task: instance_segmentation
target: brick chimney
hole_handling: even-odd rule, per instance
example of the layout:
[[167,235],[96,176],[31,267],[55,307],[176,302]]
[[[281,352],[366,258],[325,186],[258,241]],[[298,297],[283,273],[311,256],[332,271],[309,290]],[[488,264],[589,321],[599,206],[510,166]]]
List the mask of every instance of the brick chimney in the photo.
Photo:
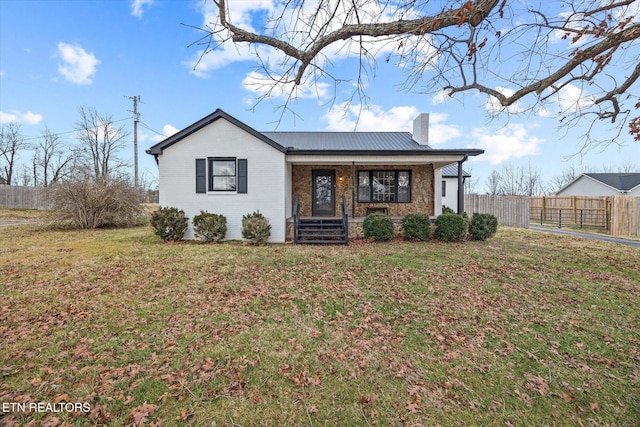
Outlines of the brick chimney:
[[418,144],[423,145],[428,145],[429,118],[429,113],[421,113],[414,119],[413,124],[413,138]]

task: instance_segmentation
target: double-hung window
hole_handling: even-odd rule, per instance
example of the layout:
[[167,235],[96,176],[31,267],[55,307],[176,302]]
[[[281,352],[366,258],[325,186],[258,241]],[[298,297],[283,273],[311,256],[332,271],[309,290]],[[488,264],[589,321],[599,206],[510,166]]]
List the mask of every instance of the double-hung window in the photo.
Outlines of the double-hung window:
[[392,202],[405,203],[411,201],[411,173],[407,170],[362,170],[358,172],[358,202]]
[[240,194],[248,193],[248,163],[247,159],[226,158],[217,158],[211,157],[207,159],[196,159],[196,193],[201,193],[234,192]]
[[236,191],[236,158],[209,158],[209,191]]

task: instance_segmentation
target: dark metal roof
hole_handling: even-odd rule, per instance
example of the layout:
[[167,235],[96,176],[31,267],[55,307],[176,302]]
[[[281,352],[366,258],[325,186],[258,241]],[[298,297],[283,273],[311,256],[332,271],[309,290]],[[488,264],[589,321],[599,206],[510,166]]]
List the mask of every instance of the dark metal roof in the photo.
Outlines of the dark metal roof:
[[196,132],[202,128],[212,123],[221,118],[226,120],[242,129],[278,150],[282,152],[287,151],[284,147],[271,140],[264,135],[228,114],[221,109],[217,109],[216,111],[194,123],[175,134],[156,144],[146,151],[149,154],[156,156],[162,153],[164,149],[180,141],[186,137]]
[[[441,176],[444,178],[457,178],[458,176],[458,168],[457,164],[452,164],[442,168]],[[463,177],[467,178],[471,177],[471,175],[463,169]]]
[[588,176],[609,186],[621,191],[628,191],[640,185],[640,173],[584,173]]
[[482,149],[433,149],[428,146],[418,144],[409,132],[259,132],[220,109],[151,147],[146,152],[157,157],[163,150],[221,118],[226,120],[242,129],[283,153],[293,155],[376,155],[380,156],[393,155],[419,155],[436,156],[440,155],[475,156],[484,153]]
[[262,132],[262,134],[281,145],[287,147],[287,151],[292,153],[296,150],[343,151],[432,151],[431,147],[419,144],[412,139],[411,133],[407,132]]

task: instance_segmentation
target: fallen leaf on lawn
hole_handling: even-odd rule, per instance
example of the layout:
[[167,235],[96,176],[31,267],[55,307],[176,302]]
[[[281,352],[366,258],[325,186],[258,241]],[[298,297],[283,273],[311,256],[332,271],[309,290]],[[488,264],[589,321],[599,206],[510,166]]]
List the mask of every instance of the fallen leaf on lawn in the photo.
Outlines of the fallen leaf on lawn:
[[530,390],[538,392],[541,395],[547,395],[549,388],[544,378],[538,375],[539,376],[529,374],[525,374],[527,381],[526,388]]
[[187,413],[187,408],[185,407],[186,408],[182,408],[180,416],[176,417],[176,420],[181,421],[185,421],[193,415]]
[[56,403],[56,404],[64,401],[65,402],[69,402],[70,400],[69,396],[66,394],[60,394],[62,395],[58,395],[55,397],[53,402]]
[[153,415],[158,408],[158,405],[149,404],[145,401],[143,404],[135,408],[131,412],[131,418],[133,419],[133,423],[137,426],[142,426],[148,421],[148,417]]
[[419,407],[419,406],[417,403],[410,401],[406,403],[406,408],[410,413],[415,414],[420,412]]
[[561,391],[560,390],[559,395],[565,402],[569,403],[575,400],[575,396],[569,393],[563,392],[565,391]]
[[363,406],[373,406],[375,403],[377,399],[377,395],[372,393],[368,393],[366,394],[360,398],[360,404]]

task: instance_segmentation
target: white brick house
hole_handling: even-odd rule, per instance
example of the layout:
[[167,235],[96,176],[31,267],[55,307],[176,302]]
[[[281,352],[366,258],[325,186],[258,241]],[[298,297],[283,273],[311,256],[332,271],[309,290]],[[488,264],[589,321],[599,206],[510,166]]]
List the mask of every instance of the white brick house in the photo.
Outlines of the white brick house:
[[[258,210],[269,219],[272,229],[270,242],[283,242],[292,236],[291,227],[295,200],[300,200],[299,211],[302,216],[310,218],[335,217],[342,214],[354,221],[372,211],[384,211],[391,216],[400,217],[409,212],[421,212],[436,215],[441,212],[440,180],[442,167],[484,153],[480,149],[437,150],[429,147],[427,137],[428,115],[421,115],[414,123],[414,134],[407,132],[259,132],[219,109],[147,150],[156,159],[159,169],[160,205],[182,209],[191,219],[202,210],[227,216],[227,239],[240,240],[242,216]],[[340,197],[346,201],[347,212],[340,212]],[[184,238],[191,240],[194,236],[191,224]]]

